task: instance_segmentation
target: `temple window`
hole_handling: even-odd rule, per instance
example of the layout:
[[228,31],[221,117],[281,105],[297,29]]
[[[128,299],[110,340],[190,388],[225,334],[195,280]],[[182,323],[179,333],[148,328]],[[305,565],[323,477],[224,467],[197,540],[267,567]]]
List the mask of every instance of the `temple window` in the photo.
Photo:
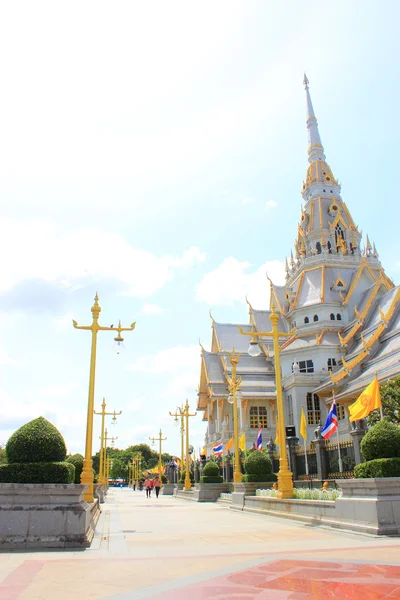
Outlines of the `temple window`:
[[321,254],[322,250],[320,241],[319,243],[318,241],[316,244],[316,248],[317,254]]
[[341,241],[344,240],[345,240],[345,235],[343,230],[341,226],[339,224],[335,226],[335,231],[336,247],[338,251],[341,247]]
[[257,428],[261,427],[266,428],[268,427],[267,410],[265,406],[251,406],[250,409],[250,428]]
[[330,320],[335,320],[335,316],[332,312],[330,315]]
[[331,242],[329,240],[327,243],[328,253],[331,254],[332,252]]
[[337,320],[342,320],[342,318],[340,314],[337,314],[336,317]]
[[319,423],[321,415],[320,408],[320,404],[319,395],[311,393],[307,393],[306,397],[307,405],[307,415],[308,425],[314,425]]
[[344,420],[346,417],[345,410],[344,408],[341,404],[337,403],[336,403],[337,415],[339,421],[342,420]]
[[[306,361],[299,361],[298,364],[298,372],[303,373],[314,373],[314,367],[313,362],[312,360],[308,360]],[[293,370],[293,364],[292,366],[292,372]]]
[[314,315],[313,320],[315,322],[319,320],[318,315]]
[[307,324],[309,323],[309,318],[307,317],[304,318],[304,323]]
[[328,370],[328,371],[332,371],[333,367],[335,367],[337,366],[336,359],[334,358],[328,358],[327,362]]

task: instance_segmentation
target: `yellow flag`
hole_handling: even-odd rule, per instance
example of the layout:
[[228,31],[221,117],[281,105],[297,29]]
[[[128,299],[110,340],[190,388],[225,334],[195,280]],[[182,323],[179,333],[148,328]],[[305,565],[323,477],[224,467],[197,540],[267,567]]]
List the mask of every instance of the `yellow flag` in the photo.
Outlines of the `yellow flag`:
[[245,432],[243,432],[239,440],[239,449],[243,451],[243,453],[246,449],[246,443]]
[[207,451],[206,447],[204,447],[201,452],[201,456],[202,455],[206,456],[207,455]]
[[304,410],[303,406],[301,411],[300,428],[300,433],[304,440],[307,440],[307,425]]
[[227,453],[232,447],[233,449],[233,437],[226,443],[225,448],[225,452]]
[[276,431],[275,444],[278,446],[280,446],[279,439],[279,423],[277,419],[276,421]]
[[377,376],[375,376],[374,380],[369,384],[354,403],[349,406],[350,420],[351,421],[359,420],[368,416],[370,412],[382,406],[380,394],[379,383]]

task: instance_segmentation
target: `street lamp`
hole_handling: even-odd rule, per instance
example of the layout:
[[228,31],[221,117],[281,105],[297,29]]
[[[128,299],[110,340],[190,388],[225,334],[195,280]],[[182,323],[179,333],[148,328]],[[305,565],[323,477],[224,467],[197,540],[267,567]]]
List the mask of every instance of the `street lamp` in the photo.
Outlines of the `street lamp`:
[[175,417],[174,421],[176,426],[179,423],[178,418],[179,416],[181,421],[180,425],[181,445],[181,469],[185,468],[184,467],[184,436],[185,432],[184,419],[184,410],[183,406],[176,408],[176,412],[174,413],[169,412],[169,415]]
[[162,438],[162,432],[160,428],[159,437],[156,438],[152,437],[154,438],[149,437],[149,441],[150,439],[154,445],[155,441],[159,441],[159,465],[158,467],[160,483],[162,488],[162,441],[164,441],[168,438]]
[[233,404],[233,414],[234,430],[233,434],[235,462],[234,475],[234,484],[241,482],[242,476],[240,464],[239,447],[238,407],[238,403],[241,402],[241,396],[240,387],[242,379],[237,377],[237,367],[241,353],[236,353],[233,351],[227,353],[232,369],[232,376],[228,380],[230,393],[227,399],[228,403]]
[[187,399],[186,403],[182,413],[186,420],[186,465],[185,484],[184,491],[191,491],[191,484],[189,472],[190,465],[189,442],[189,417],[197,416],[197,411],[193,414],[189,414],[189,404]]
[[113,415],[112,424],[116,424],[117,420],[116,415],[122,414],[122,410],[118,412],[114,411],[112,412],[105,412],[106,404],[104,397],[101,407],[102,405],[102,410],[99,412],[94,411],[94,414],[100,415],[102,416],[101,423],[101,441],[99,463],[99,484],[104,486],[106,484],[105,477],[104,451],[105,417],[106,415],[109,416]]
[[245,332],[240,326],[238,329],[242,335],[251,336],[250,346],[248,352],[250,356],[257,357],[262,353],[256,338],[265,337],[272,337],[273,343],[275,362],[275,378],[277,398],[278,424],[280,445],[279,443],[280,456],[278,479],[278,498],[293,498],[293,485],[292,474],[289,468],[285,441],[286,437],[285,434],[284,411],[282,391],[279,346],[279,337],[291,337],[294,332],[288,333],[278,331],[278,326],[279,316],[274,305],[272,304],[270,318],[272,326],[272,331],[266,332],[256,332],[253,327],[251,332]]
[[87,486],[84,493],[84,498],[86,502],[90,503],[94,502],[93,491],[92,451],[93,427],[94,399],[96,361],[97,339],[97,335],[99,331],[117,331],[116,343],[122,343],[124,339],[120,336],[122,331],[132,331],[135,327],[135,323],[132,323],[130,327],[126,328],[121,327],[120,321],[118,327],[111,326],[107,327],[101,326],[98,321],[101,310],[98,301],[97,292],[91,309],[93,320],[91,325],[85,326],[79,326],[75,320],[73,320],[73,326],[77,329],[88,330],[92,332],[91,355],[90,364],[89,387],[86,432],[85,455],[81,477],[81,483]]
[[[108,437],[107,433],[108,433],[106,428],[105,432],[103,440],[104,440],[104,452],[103,473],[107,473],[107,469],[108,461],[112,459],[107,459],[107,441],[111,441],[112,446],[114,446],[114,443],[117,438],[118,440],[118,437]],[[106,474],[106,484],[108,487],[108,480],[109,478]]]

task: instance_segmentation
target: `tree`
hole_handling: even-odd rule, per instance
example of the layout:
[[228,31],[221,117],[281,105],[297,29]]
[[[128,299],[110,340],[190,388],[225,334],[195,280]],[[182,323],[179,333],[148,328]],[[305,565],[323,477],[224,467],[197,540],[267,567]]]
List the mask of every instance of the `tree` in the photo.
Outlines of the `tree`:
[[4,447],[0,445],[0,464],[6,464],[6,456],[5,449]]
[[[387,420],[396,425],[400,425],[400,376],[393,379],[389,380],[380,385],[380,389],[383,415]],[[380,419],[380,410],[374,410],[368,417],[368,425],[371,426],[377,423]]]

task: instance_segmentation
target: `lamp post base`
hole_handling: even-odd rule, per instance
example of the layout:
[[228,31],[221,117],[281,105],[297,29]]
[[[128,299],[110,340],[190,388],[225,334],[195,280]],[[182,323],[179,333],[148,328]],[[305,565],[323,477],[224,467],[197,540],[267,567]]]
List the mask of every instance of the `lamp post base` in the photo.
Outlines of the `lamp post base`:
[[93,490],[93,478],[92,463],[92,459],[84,459],[83,464],[83,468],[80,479],[81,479],[81,484],[87,486],[84,493],[84,500],[88,503],[94,503]]
[[242,483],[242,473],[240,472],[234,472],[234,483]]
[[292,473],[288,470],[280,470],[278,474],[278,498],[286,499],[293,498],[293,486]]

